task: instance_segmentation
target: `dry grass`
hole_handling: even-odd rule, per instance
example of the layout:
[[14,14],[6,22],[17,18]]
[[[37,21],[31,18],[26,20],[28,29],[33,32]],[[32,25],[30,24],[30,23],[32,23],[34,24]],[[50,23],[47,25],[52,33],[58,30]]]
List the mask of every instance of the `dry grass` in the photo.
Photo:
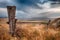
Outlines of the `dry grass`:
[[[60,40],[60,28],[56,28],[50,25],[47,30],[46,24],[45,26],[43,23],[42,25],[38,24],[17,24],[16,31],[15,35],[16,33],[16,37],[13,38],[8,32],[9,32],[9,29],[8,24],[3,23],[5,24],[1,23],[0,26],[0,40]],[[18,39],[15,39],[16,38]]]
[[58,28],[54,29],[52,28],[54,27],[46,29],[46,26],[44,25],[37,25],[34,27],[30,25],[31,26],[25,25],[25,27],[23,23],[21,27],[21,24],[20,27],[16,29],[16,33],[18,38],[21,40],[60,40],[60,31],[56,30]]
[[3,26],[2,28],[0,24],[0,40],[10,40],[11,37],[7,31]]

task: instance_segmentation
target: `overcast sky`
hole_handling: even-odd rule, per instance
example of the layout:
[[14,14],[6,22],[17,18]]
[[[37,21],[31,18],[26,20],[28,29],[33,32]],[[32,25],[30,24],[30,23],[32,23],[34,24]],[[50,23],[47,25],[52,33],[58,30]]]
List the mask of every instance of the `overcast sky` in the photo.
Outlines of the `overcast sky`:
[[[16,18],[19,19],[36,19],[45,18],[43,19],[48,18],[56,18],[60,17],[60,7],[59,0],[55,1],[57,0],[0,0],[0,17],[8,17],[7,8],[5,7],[10,6],[16,6]],[[55,5],[55,3],[56,3],[56,4]]]

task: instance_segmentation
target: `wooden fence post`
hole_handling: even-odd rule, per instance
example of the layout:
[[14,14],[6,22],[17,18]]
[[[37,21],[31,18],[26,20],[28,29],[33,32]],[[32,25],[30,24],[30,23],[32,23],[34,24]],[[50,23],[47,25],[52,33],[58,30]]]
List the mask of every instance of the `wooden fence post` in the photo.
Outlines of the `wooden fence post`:
[[14,35],[16,26],[15,17],[16,6],[7,6],[8,15],[9,23],[10,33],[13,37]]

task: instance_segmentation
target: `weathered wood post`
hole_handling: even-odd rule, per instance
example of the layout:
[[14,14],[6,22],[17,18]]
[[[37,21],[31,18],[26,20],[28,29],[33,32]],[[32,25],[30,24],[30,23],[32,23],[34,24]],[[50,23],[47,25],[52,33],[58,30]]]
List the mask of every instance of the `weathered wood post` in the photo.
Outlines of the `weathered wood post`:
[[48,33],[48,28],[50,24],[51,20],[49,20],[46,26],[46,29]]
[[47,24],[47,26],[50,24],[51,20],[49,20]]
[[14,35],[16,26],[15,17],[16,6],[7,6],[8,15],[9,23],[10,33],[13,37]]

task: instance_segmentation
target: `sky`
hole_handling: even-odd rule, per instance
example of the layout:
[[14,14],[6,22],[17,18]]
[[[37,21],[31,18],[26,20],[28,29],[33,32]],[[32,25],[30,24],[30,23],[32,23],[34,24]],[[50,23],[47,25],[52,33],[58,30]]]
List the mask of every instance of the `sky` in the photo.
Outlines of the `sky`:
[[46,19],[50,18],[48,19],[53,18],[59,18],[60,16],[60,1],[58,0],[0,0],[0,18],[3,17],[8,17],[7,8],[7,6],[16,6],[16,16],[15,14],[17,20],[18,19],[25,19],[23,20],[27,19],[31,20],[35,20],[44,19],[42,20]]

